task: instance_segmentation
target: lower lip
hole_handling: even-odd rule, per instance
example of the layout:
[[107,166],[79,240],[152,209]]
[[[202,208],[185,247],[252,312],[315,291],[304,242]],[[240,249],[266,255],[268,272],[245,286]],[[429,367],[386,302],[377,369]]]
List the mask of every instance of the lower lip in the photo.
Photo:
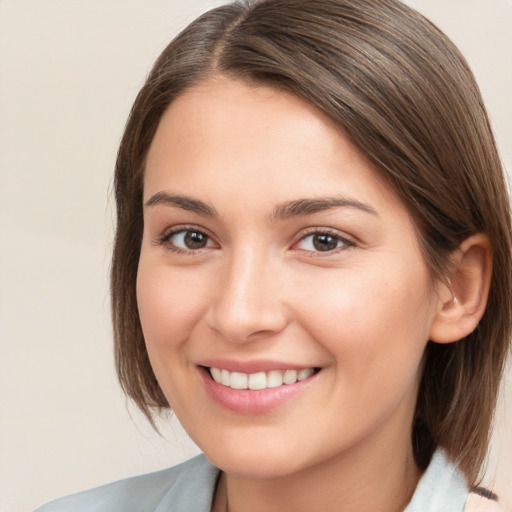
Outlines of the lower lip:
[[210,395],[216,403],[229,410],[241,414],[260,414],[269,412],[295,397],[302,392],[316,379],[317,373],[305,380],[288,385],[283,385],[276,388],[271,388],[260,390],[236,390],[218,383],[214,381],[207,368],[200,367],[199,372],[207,390]]

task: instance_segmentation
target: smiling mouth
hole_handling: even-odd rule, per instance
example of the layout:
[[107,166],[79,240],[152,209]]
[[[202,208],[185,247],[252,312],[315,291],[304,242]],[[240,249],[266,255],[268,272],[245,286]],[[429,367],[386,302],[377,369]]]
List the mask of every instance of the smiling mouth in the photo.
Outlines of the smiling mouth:
[[262,371],[256,373],[248,374],[240,372],[231,372],[227,370],[213,367],[207,368],[210,375],[215,382],[229,388],[239,390],[260,390],[276,388],[287,385],[291,385],[309,378],[321,370],[318,368],[306,368],[297,370],[293,369],[285,370],[273,370],[266,372]]

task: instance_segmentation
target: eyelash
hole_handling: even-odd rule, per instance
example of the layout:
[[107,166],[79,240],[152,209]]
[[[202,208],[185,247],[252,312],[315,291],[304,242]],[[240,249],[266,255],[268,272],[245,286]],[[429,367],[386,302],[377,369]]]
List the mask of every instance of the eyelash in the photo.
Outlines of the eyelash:
[[343,236],[338,232],[328,229],[323,229],[315,228],[310,231],[301,234],[297,241],[293,243],[293,248],[310,237],[325,235],[332,237],[337,243],[341,243],[341,246],[327,251],[318,251],[303,249],[297,249],[299,250],[308,257],[327,257],[334,254],[337,254],[353,247],[357,244],[352,240]]
[[[355,246],[355,242],[341,235],[337,232],[332,230],[315,228],[308,232],[304,233],[292,244],[292,248],[296,246],[310,237],[325,235],[333,238],[337,243],[341,243],[341,246],[326,251],[301,249],[297,249],[309,257],[325,257],[351,248]],[[212,241],[212,237],[204,231],[193,226],[179,226],[166,233],[161,237],[156,240],[157,245],[163,246],[168,250],[179,254],[188,255],[197,255],[204,248],[190,249],[186,249],[178,247],[171,243],[171,238],[179,234],[194,233],[206,237],[207,241]]]
[[193,226],[179,226],[167,232],[156,240],[157,245],[163,246],[168,250],[179,254],[190,255],[197,255],[202,248],[196,249],[186,249],[178,247],[171,243],[171,238],[181,233],[193,233],[198,234],[203,236],[207,238],[207,243],[212,240],[212,237],[210,236],[204,231]]

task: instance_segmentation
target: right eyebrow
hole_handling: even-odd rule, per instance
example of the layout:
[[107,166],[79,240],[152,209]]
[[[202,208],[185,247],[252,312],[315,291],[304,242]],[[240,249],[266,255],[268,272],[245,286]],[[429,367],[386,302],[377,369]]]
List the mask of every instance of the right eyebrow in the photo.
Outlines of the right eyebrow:
[[154,194],[145,202],[145,207],[152,207],[158,205],[173,206],[202,215],[210,217],[218,217],[219,215],[213,206],[207,204],[199,200],[185,196],[172,194],[162,191]]

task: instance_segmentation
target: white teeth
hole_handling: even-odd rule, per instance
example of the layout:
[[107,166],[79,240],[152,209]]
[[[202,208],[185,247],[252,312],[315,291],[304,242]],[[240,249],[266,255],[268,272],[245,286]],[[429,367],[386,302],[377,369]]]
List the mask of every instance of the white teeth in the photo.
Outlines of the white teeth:
[[286,370],[286,371],[283,377],[283,383],[286,384],[293,384],[298,381],[297,380],[297,371],[295,370]]
[[222,370],[215,368],[211,367],[213,368],[210,369],[211,371],[212,376],[216,382],[222,382]]
[[250,374],[248,380],[248,388],[252,390],[256,390],[265,389],[267,385],[265,372],[259,372],[254,374]]
[[223,369],[221,372],[221,380],[216,382],[219,382],[226,386],[230,387],[230,372],[226,370]]
[[303,369],[298,371],[297,378],[298,381],[301,381],[306,379],[311,376],[314,372],[314,369],[310,368],[306,369]]
[[266,385],[267,388],[273,388],[281,386],[283,383],[283,377],[282,372],[278,371],[279,370],[276,370],[268,372],[266,380],[267,380]]
[[231,374],[230,383],[230,387],[234,389],[247,389],[248,385],[248,375],[243,373],[236,372],[232,372]]
[[211,367],[210,373],[214,381],[228,387],[241,390],[243,389],[260,390],[270,388],[275,388],[284,385],[290,385],[308,378],[316,372],[313,368],[307,368],[299,370],[288,370],[284,371],[278,370],[274,370],[267,372],[259,372],[252,374],[247,374],[239,372],[229,372],[228,370]]

